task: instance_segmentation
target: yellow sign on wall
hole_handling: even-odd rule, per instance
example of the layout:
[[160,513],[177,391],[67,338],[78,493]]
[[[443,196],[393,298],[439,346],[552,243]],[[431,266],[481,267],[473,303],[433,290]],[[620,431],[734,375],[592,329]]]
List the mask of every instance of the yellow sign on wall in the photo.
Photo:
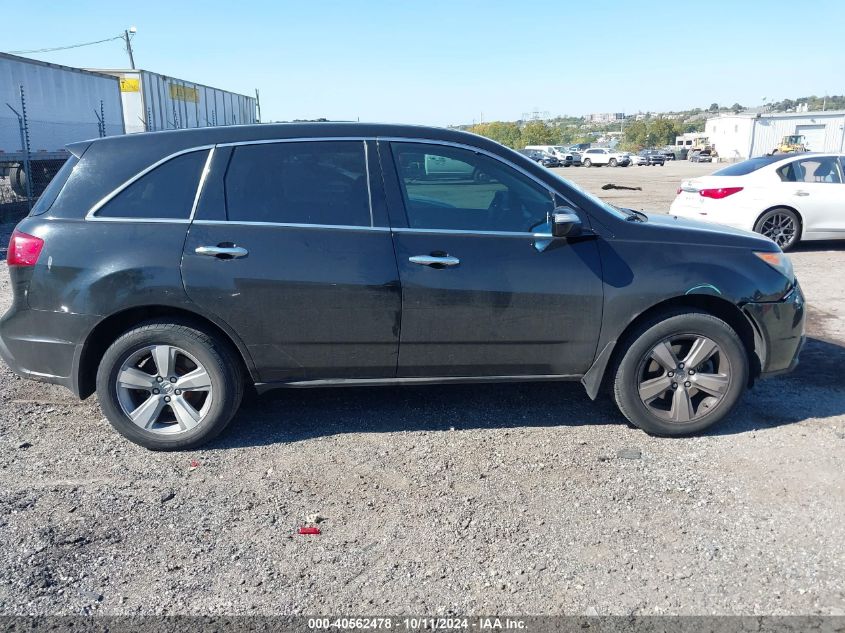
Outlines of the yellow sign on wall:
[[170,95],[172,99],[197,103],[199,102],[199,92],[196,88],[178,84],[170,83],[169,86]]
[[120,78],[120,92],[140,92],[140,83],[139,79],[135,78]]

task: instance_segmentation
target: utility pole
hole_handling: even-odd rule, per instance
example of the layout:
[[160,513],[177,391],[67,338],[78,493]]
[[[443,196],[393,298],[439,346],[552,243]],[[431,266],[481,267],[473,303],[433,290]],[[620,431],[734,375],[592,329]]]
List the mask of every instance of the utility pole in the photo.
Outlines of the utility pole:
[[136,70],[131,42],[130,33],[134,35],[137,31],[136,27],[132,26],[127,30],[124,31],[124,37],[126,49],[129,57],[131,69]]

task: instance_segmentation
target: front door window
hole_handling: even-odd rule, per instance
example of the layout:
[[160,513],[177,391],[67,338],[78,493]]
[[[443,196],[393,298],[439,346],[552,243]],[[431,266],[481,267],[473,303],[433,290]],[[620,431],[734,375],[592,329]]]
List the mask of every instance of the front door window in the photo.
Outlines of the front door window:
[[549,191],[518,171],[489,156],[461,148],[415,143],[396,143],[392,145],[410,228],[470,231],[529,232],[546,223],[554,207],[553,197]]

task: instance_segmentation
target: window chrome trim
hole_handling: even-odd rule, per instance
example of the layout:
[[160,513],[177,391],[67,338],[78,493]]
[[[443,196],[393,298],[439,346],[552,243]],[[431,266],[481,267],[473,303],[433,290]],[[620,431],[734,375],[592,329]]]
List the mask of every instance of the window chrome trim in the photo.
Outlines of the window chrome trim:
[[297,223],[281,223],[257,221],[240,221],[218,220],[194,220],[193,225],[207,225],[211,226],[222,225],[253,226],[260,226],[284,228],[309,229],[326,229],[335,230],[358,231],[390,232],[390,227],[378,227],[362,225],[340,225]]
[[204,187],[209,174],[213,158],[215,154],[216,147],[212,146],[210,150],[198,183],[188,222],[193,222]]
[[232,141],[224,143],[218,143],[216,147],[232,147],[246,145],[273,144],[295,142],[330,141],[360,141],[365,142],[368,140],[376,140],[376,137],[368,136],[353,135],[351,136],[335,136],[313,137],[302,137],[280,138],[239,141]]
[[368,198],[370,218],[370,226],[373,227],[374,223],[373,204],[371,186],[369,157],[368,142],[364,140],[362,141],[364,150],[365,166],[366,177]]
[[467,150],[475,153],[479,153],[498,161],[514,169],[532,180],[546,190],[549,194],[558,196],[574,209],[582,213],[579,206],[541,180],[535,175],[529,172],[522,167],[499,155],[482,148],[475,146],[457,142],[432,139],[397,137],[390,136],[388,137],[377,137],[378,141],[414,143],[454,147]]
[[213,226],[220,225],[260,226],[284,228],[317,229],[387,232],[411,234],[438,234],[449,235],[510,237],[544,239],[553,239],[552,233],[469,230],[423,229],[406,228],[402,227],[394,228],[383,226],[335,225],[302,223],[281,223],[258,221],[197,220],[196,220],[192,224]]
[[[173,153],[162,158],[140,171],[107,194],[91,207],[85,217],[85,221],[122,222],[189,224],[191,221],[190,217],[178,219],[133,217],[119,218],[99,217],[95,215],[98,211],[121,192],[152,171],[170,160],[182,155],[194,152],[209,150],[213,150],[214,144],[184,149]],[[208,166],[208,158],[205,165]],[[209,151],[209,155],[213,152]]]
[[391,229],[395,233],[418,234],[468,235],[475,236],[517,237],[524,238],[549,239],[553,237],[551,233],[504,231],[466,230],[440,229],[424,229],[399,227]]
[[[391,231],[390,227],[375,227],[374,222],[370,171],[368,141],[403,142],[454,147],[482,154],[514,169],[545,189],[551,195],[557,195],[565,202],[580,212],[580,207],[536,176],[515,163],[488,150],[468,144],[445,140],[394,136],[358,136],[297,137],[228,142],[196,146],[180,150],[162,158],[140,171],[107,194],[92,206],[85,216],[85,221],[171,224],[234,224],[296,228],[331,228],[341,230],[360,230]],[[363,142],[371,223],[370,227],[350,225],[328,225],[297,223],[241,222],[202,220],[194,220],[202,191],[206,183],[215,149],[219,147],[233,147],[251,145],[315,141],[358,141]],[[150,218],[136,217],[118,218],[100,217],[95,214],[117,195],[148,173],[167,162],[181,155],[209,149],[209,154],[199,180],[190,215],[187,219]],[[391,229],[395,232],[490,236],[533,237],[543,239],[549,238],[551,234],[526,232],[486,231],[435,229],[414,229],[401,227]]]

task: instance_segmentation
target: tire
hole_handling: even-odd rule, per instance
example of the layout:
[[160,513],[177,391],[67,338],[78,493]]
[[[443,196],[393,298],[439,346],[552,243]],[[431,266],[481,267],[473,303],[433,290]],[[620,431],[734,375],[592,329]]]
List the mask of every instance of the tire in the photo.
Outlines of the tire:
[[64,162],[63,160],[44,160],[40,161],[30,161],[30,174],[27,173],[22,164],[13,165],[9,170],[10,185],[14,193],[21,197],[26,197],[28,182],[30,187],[33,198],[39,197],[53,179]]
[[609,161],[609,166],[612,167],[616,167],[617,165],[618,164],[616,159],[615,158],[611,158]]
[[800,243],[801,227],[801,220],[797,213],[786,207],[777,207],[764,212],[758,219],[754,226],[754,231],[772,239],[784,252],[794,249]]
[[23,197],[27,197],[27,178],[26,173],[22,165],[13,165],[9,170],[9,180],[12,191],[18,196]]
[[[729,415],[741,398],[748,383],[749,367],[748,355],[737,333],[724,321],[708,313],[692,309],[677,309],[659,314],[640,325],[627,340],[627,345],[612,373],[614,397],[620,411],[633,424],[649,434],[661,436],[679,436],[699,432],[719,422]],[[664,343],[668,343],[671,353],[666,355]],[[691,360],[696,364],[695,369],[685,365]],[[705,356],[711,345],[715,346],[715,351]],[[697,362],[698,358],[706,358],[702,363]],[[674,364],[674,370],[667,369]]]
[[583,166],[587,168],[590,168],[592,165],[591,159],[588,158],[583,161]]
[[[210,441],[224,430],[239,407],[244,392],[244,377],[240,370],[240,362],[227,343],[184,322],[146,322],[123,334],[108,349],[101,360],[97,375],[97,393],[101,408],[112,426],[130,441],[153,450],[180,450],[194,448]],[[161,381],[156,376],[163,365],[169,365]],[[138,422],[133,422],[130,413],[137,413]]]

